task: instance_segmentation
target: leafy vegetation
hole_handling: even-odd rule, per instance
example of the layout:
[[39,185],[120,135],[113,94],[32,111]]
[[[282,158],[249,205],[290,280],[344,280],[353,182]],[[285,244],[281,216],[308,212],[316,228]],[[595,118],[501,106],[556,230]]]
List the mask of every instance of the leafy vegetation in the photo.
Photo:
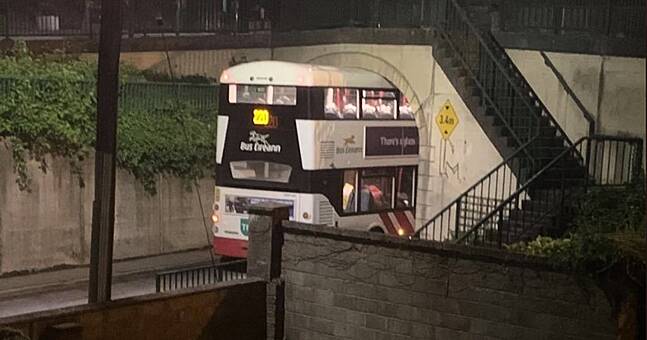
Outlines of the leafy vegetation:
[[639,178],[627,189],[603,189],[595,190],[582,197],[575,219],[574,228],[568,232],[564,238],[556,239],[541,236],[527,244],[523,242],[507,246],[509,250],[547,257],[559,265],[566,266],[576,270],[595,273],[602,271],[619,262],[640,262],[644,265],[646,261],[645,256],[645,205],[644,178]]
[[549,258],[557,266],[567,268],[590,275],[604,292],[612,308],[617,324],[617,339],[645,339],[645,326],[643,321],[645,317],[645,275],[647,242],[645,240],[645,203],[644,178],[639,178],[628,189],[603,189],[591,192],[583,197],[575,221],[575,227],[563,239],[554,239],[546,237],[539,237],[535,240],[527,243],[520,243],[509,246],[510,250]]
[[[67,158],[81,181],[81,164],[92,152],[95,138],[96,106],[96,63],[55,55],[35,57],[29,54],[22,44],[16,49],[0,59],[0,135],[12,153],[17,181],[21,190],[29,190],[30,180],[27,164],[28,160],[37,160],[42,171],[47,171],[46,155]],[[205,169],[212,168],[215,148],[215,107],[209,112],[203,112],[180,98],[171,98],[155,99],[156,105],[132,105],[121,107],[119,120],[117,164],[134,175],[152,195],[155,191],[155,178],[161,174],[170,174],[190,181],[203,176]],[[145,80],[144,74],[124,65],[120,71],[120,82]]]

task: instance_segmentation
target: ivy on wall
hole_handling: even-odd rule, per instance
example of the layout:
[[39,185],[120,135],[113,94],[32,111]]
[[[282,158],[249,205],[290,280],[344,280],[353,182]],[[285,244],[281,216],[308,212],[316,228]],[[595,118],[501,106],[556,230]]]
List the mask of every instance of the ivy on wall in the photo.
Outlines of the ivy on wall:
[[[73,170],[77,174],[82,186],[81,164],[92,153],[95,136],[96,110],[96,63],[60,56],[45,56],[35,57],[30,55],[22,43],[18,47],[5,56],[0,57],[0,136],[11,151],[13,159],[13,169],[17,176],[16,180],[21,190],[29,190],[31,182],[27,165],[30,160],[38,161],[41,171],[47,171],[48,167],[46,155],[68,159]],[[119,115],[117,165],[133,174],[150,194],[156,193],[155,180],[159,175],[168,174],[191,181],[204,176],[206,169],[212,169],[214,163],[216,106],[205,112],[181,98],[170,98],[156,98],[157,105],[121,107]],[[144,74],[124,65],[120,71],[120,82],[145,80]]]

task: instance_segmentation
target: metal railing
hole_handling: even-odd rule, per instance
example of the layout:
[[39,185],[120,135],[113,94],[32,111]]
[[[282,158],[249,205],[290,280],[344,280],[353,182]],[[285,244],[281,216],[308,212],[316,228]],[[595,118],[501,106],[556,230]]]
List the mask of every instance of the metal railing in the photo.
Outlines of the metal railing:
[[282,1],[274,28],[280,31],[325,29],[330,28],[351,27],[400,28],[429,26],[436,12],[433,10],[436,0],[390,0],[386,1],[364,0],[335,0],[317,1],[288,0]]
[[585,33],[593,35],[623,38],[643,38],[645,23],[645,0],[567,0],[539,1],[529,0],[505,0],[501,3],[503,31],[512,32],[531,32],[546,33],[558,35],[579,34]]
[[531,140],[502,162],[454,200],[422,226],[416,233],[417,238],[440,241],[455,240],[472,228],[475,224],[492,211],[503,201],[518,189],[533,173],[535,162],[527,157],[525,147],[534,140]]
[[[268,10],[261,6],[261,1],[245,1],[246,7],[235,3],[210,0],[131,0],[122,1],[123,25],[124,34],[130,35],[172,33],[176,34],[187,33],[216,33],[245,32],[271,29]],[[9,36],[98,36],[100,19],[100,1],[72,0],[61,1],[51,0],[19,1],[0,0],[0,35]]]
[[[497,137],[516,145],[516,151],[426,223],[417,232],[417,237],[435,240],[462,240],[469,235],[476,235],[473,230],[478,229],[486,234],[493,228],[488,220],[482,221],[499,209],[501,202],[507,202],[515,193],[548,164],[553,164],[558,157],[568,164],[576,172],[586,166],[580,149],[576,148],[504,50],[489,33],[476,28],[456,0],[445,0],[443,19],[437,22],[442,42],[436,53],[449,52],[447,57],[453,60],[450,66],[462,73],[465,81],[471,81],[478,93],[473,96],[479,100],[479,104],[492,119],[491,124],[497,127]],[[580,172],[581,179],[587,177]]]
[[458,57],[471,78],[481,91],[481,105],[488,111],[493,112],[507,130],[506,132],[516,141],[516,148],[539,136],[545,134],[549,135],[552,128],[568,147],[572,143],[502,47],[496,41],[489,32],[480,31],[471,21],[462,7],[454,0],[443,0],[446,2],[444,19],[439,23],[441,35],[453,51],[453,55]]
[[235,261],[215,264],[209,264],[205,265],[166,271],[157,273],[155,278],[156,286],[156,292],[163,292],[214,284],[222,282],[246,279],[247,261],[245,260]]
[[145,82],[126,82],[121,85],[120,90],[120,107],[125,110],[149,110],[169,108],[173,103],[179,103],[190,107],[204,113],[215,112],[218,106],[218,91],[219,87],[217,85],[203,84],[177,83]]
[[[119,100],[120,109],[131,111],[150,111],[167,109],[175,104],[180,104],[189,107],[206,116],[212,115],[217,111],[218,99],[218,85],[204,84],[145,82],[125,82],[120,85]],[[89,81],[71,81],[59,79],[37,78],[18,78],[0,77],[0,97],[7,98],[14,96],[13,92],[21,86],[36,88],[40,91],[58,90],[63,86],[82,96],[94,96],[96,92],[96,83]]]
[[577,107],[588,124],[588,128],[587,132],[589,137],[595,134],[596,130],[595,118],[586,108],[570,86],[548,56],[544,51],[540,51],[540,54],[544,60],[546,66],[551,69],[551,70],[560,84],[564,89],[566,93],[573,101]]
[[[575,206],[576,198],[591,187],[604,186],[622,187],[631,183],[639,177],[642,170],[642,139],[604,136],[583,137],[535,174],[506,199],[484,216],[470,229],[461,233],[455,242],[464,244],[497,247],[507,244],[530,239],[543,234],[559,234],[564,228]],[[583,166],[573,162],[574,154],[585,155]]]

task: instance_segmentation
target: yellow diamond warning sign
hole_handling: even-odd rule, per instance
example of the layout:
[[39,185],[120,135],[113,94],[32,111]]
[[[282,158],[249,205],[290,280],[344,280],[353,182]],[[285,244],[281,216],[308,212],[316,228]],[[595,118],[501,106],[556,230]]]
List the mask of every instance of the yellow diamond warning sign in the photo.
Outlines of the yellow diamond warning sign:
[[450,101],[448,99],[443,105],[440,110],[435,119],[437,126],[438,126],[443,139],[446,140],[449,138],[459,122],[458,117]]

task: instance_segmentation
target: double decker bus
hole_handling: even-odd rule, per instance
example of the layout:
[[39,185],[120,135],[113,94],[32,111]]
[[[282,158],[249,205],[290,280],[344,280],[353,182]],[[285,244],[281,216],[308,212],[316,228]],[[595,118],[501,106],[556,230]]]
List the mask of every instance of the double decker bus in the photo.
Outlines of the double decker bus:
[[259,61],[233,66],[221,74],[216,159],[216,183],[213,210],[213,245],[215,253],[230,257],[246,257],[250,206],[265,201],[273,201],[290,206],[290,218],[295,221],[405,236],[413,235],[419,142],[418,131],[408,101],[394,86],[381,76],[365,70],[273,61]]

